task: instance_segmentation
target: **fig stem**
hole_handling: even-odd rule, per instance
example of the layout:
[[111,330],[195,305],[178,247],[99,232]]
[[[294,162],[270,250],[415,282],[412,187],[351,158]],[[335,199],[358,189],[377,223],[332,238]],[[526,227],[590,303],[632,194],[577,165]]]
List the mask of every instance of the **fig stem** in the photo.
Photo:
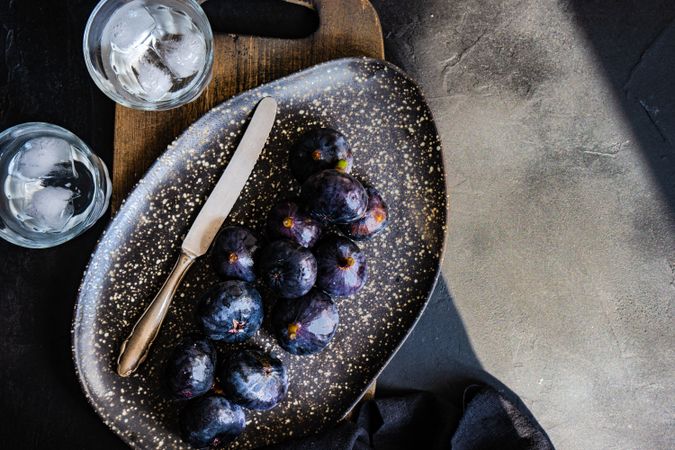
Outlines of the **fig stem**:
[[288,327],[289,339],[294,340],[296,339],[297,335],[297,333],[301,327],[302,326],[298,323],[293,323],[288,325]]
[[347,269],[351,267],[355,264],[355,261],[353,257],[349,256],[340,260],[340,268],[345,269]]

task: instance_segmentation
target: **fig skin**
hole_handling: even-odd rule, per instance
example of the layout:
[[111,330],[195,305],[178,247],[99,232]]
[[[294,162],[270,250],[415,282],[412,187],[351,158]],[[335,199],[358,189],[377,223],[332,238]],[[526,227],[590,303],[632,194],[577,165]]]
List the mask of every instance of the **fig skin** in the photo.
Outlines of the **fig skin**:
[[245,408],[256,410],[268,410],[272,408],[285,398],[288,390],[288,379],[286,369],[281,360],[271,354],[256,349],[245,349],[232,352],[218,369],[218,378],[227,398]]
[[365,284],[368,278],[367,264],[365,255],[355,243],[343,236],[331,235],[320,241],[315,248],[315,254],[317,261],[317,277],[316,286],[334,297],[348,297],[357,293]]
[[281,299],[277,301],[272,313],[272,326],[278,342],[281,347],[288,352],[295,355],[308,355],[320,352],[326,348],[335,335],[339,322],[338,310],[332,299],[326,294],[317,289],[313,289],[305,296],[295,299]]
[[248,228],[240,226],[229,226],[222,229],[214,242],[211,252],[214,269],[219,276],[224,279],[237,279],[249,282],[253,282],[256,278],[254,265],[255,257],[260,247],[260,242],[256,235]]
[[289,153],[289,166],[292,173],[297,180],[302,183],[313,174],[328,169],[335,169],[345,173],[350,173],[353,165],[353,152],[345,136],[336,130],[328,128],[321,128],[308,131],[300,137]]
[[355,221],[340,227],[341,231],[350,238],[357,241],[362,241],[370,239],[380,233],[387,227],[389,220],[389,209],[386,203],[376,189],[371,187],[366,187],[368,198],[368,204],[367,209],[363,217]]
[[303,296],[313,287],[316,281],[317,271],[316,259],[311,251],[290,240],[279,240],[271,243],[261,251],[259,264],[261,277],[275,294],[283,298],[295,298]]
[[299,205],[293,201],[283,201],[272,208],[268,217],[267,225],[268,233],[271,237],[279,239],[288,239],[293,241],[306,248],[310,248],[314,246],[320,237],[322,232],[320,223],[302,211]]
[[319,221],[329,225],[350,223],[359,219],[365,214],[368,204],[368,195],[362,184],[351,175],[334,170],[326,170],[313,175],[304,182],[301,191],[301,199],[309,215]]
[[232,403],[224,397],[220,395],[211,394],[191,401],[184,407],[180,414],[179,420],[181,436],[183,440],[195,448],[213,447],[223,444],[228,444],[238,437],[243,431],[246,425],[245,413],[241,407]]
[[197,321],[201,326],[203,333],[212,340],[230,343],[236,343],[245,341],[254,335],[260,328],[263,318],[263,301],[258,291],[250,284],[240,280],[229,280],[213,286],[202,295],[197,306]]
[[209,391],[214,383],[216,356],[215,348],[208,340],[200,336],[187,336],[174,349],[166,365],[164,375],[164,385],[171,398],[177,400],[186,400],[201,396]]

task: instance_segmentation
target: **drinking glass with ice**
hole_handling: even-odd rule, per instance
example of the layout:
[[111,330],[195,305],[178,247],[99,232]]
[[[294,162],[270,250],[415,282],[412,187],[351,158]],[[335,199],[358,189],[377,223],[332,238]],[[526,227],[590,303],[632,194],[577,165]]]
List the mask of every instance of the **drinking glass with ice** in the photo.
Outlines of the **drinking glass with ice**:
[[203,91],[211,78],[213,59],[213,37],[209,22],[196,0],[103,0],[96,7],[90,17],[85,30],[84,43],[85,61],[91,76],[104,93],[120,104],[133,108],[147,110],[164,110],[180,106],[197,98]]
[[61,127],[44,123],[25,123],[0,133],[0,237],[19,245],[31,248],[45,248],[60,244],[78,235],[94,224],[103,214],[108,207],[111,190],[111,185],[106,166],[78,137]]

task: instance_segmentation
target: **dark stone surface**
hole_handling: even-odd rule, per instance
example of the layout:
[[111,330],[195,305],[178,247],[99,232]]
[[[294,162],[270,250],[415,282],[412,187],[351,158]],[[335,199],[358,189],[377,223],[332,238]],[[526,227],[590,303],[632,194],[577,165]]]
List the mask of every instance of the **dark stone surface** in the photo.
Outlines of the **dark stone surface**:
[[[672,100],[671,48],[675,3],[665,0],[504,0],[496,3],[477,0],[374,0],[384,27],[388,57],[418,79],[434,111],[444,141],[452,200],[449,244],[444,269],[445,284],[440,286],[415,332],[380,379],[382,388],[419,387],[452,394],[465,378],[491,379],[481,365],[518,392],[559,448],[670,448],[673,345],[672,309],[675,272],[675,214]],[[123,448],[123,444],[99,421],[79,390],[70,356],[70,325],[74,299],[82,273],[104,221],[83,236],[54,250],[30,251],[0,241],[0,438],[3,448]],[[88,78],[81,55],[81,33],[95,0],[46,1],[8,0],[0,4],[0,128],[31,120],[50,121],[74,131],[110,164],[112,147],[112,106]]]
[[[19,248],[0,239],[0,400],[2,415],[0,423],[0,440],[4,448],[121,448],[121,441],[106,428],[86,402],[75,376],[70,349],[70,327],[75,297],[82,273],[106,221],[102,220],[82,236],[57,248],[37,251]],[[18,1],[0,3],[0,129],[28,121],[46,121],[65,127],[80,136],[110,165],[112,159],[113,105],[94,87],[85,68],[81,49],[82,31],[95,1]]]

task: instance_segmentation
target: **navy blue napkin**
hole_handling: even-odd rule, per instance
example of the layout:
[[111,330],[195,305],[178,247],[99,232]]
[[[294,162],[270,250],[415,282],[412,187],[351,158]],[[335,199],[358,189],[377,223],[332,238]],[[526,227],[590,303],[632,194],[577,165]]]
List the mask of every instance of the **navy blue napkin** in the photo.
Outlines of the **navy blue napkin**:
[[521,450],[550,450],[554,448],[545,432],[535,420],[493,389],[488,387],[470,386],[464,393],[464,405],[457,405],[425,392],[415,392],[398,397],[378,398],[365,402],[358,411],[352,421],[346,421],[323,433],[268,447],[267,450],[422,450],[476,450],[480,449]]

